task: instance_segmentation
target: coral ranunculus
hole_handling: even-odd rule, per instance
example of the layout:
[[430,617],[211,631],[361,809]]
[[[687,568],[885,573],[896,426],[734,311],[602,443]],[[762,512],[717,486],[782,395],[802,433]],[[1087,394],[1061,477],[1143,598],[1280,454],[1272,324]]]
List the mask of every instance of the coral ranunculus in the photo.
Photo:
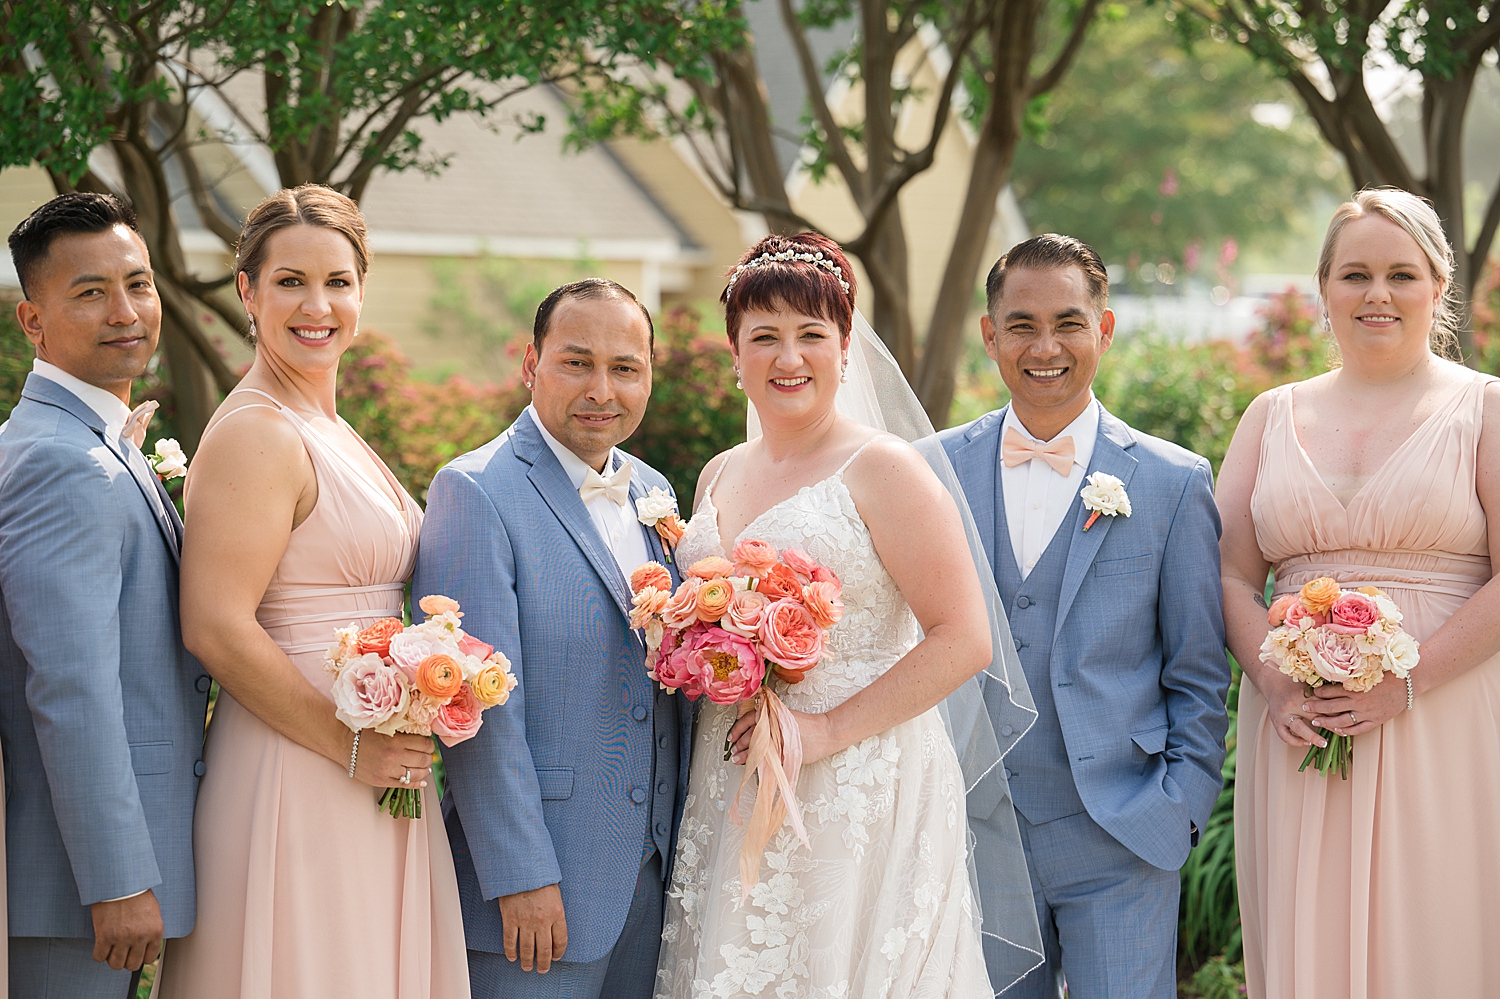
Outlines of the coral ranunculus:
[[765,674],[765,666],[751,641],[717,627],[704,627],[687,635],[681,652],[698,685],[711,701],[722,704],[733,704],[751,697],[759,690]]
[[430,615],[437,615],[450,612],[461,616],[460,605],[457,601],[442,595],[428,595],[420,599],[419,606],[424,613]]
[[1331,630],[1352,635],[1362,635],[1381,617],[1375,600],[1370,596],[1358,593],[1343,593],[1333,604],[1330,611],[1330,622],[1328,626]]
[[388,655],[391,638],[403,631],[402,620],[392,617],[381,619],[359,632],[358,638],[359,650],[361,654],[373,653],[382,656]]
[[793,571],[783,564],[776,564],[756,583],[756,590],[764,594],[773,601],[781,599],[800,599],[802,594],[802,584]]
[[699,620],[707,624],[716,624],[725,612],[735,591],[729,581],[722,577],[716,577],[705,582],[697,592],[697,615]]
[[778,557],[776,549],[765,541],[754,539],[745,539],[738,542],[734,547],[730,557],[734,564],[735,575],[750,576],[758,578],[776,564]]
[[813,574],[818,567],[818,563],[802,550],[795,548],[787,548],[781,554],[781,559],[797,576],[804,585],[813,580]]
[[683,580],[676,591],[667,601],[660,611],[660,615],[665,625],[669,628],[683,629],[697,620],[697,591],[703,586],[703,581],[691,576]]
[[654,586],[645,586],[635,591],[633,598],[630,619],[630,626],[635,629],[644,628],[651,618],[661,614],[671,596],[670,589],[660,589]]
[[672,588],[671,577],[667,569],[658,563],[650,560],[637,568],[631,573],[629,584],[633,594],[647,587],[651,587],[670,593]]
[[819,565],[814,569],[812,576],[813,582],[824,582],[833,584],[837,589],[841,590],[841,581],[837,575],[830,569],[825,566]]
[[1310,581],[1303,586],[1299,594],[1302,603],[1312,612],[1318,614],[1326,614],[1340,594],[1339,584],[1333,579],[1328,577],[1320,577]]
[[726,559],[720,556],[709,556],[695,562],[687,571],[688,576],[706,581],[723,576],[730,576],[733,572],[733,565]]
[[439,653],[427,657],[418,664],[415,677],[415,684],[422,693],[437,701],[445,701],[455,696],[464,685],[462,669],[454,658],[444,653]]
[[439,709],[431,724],[432,730],[444,745],[450,748],[474,736],[481,726],[484,706],[468,687],[460,684],[460,689],[450,701]]
[[823,633],[807,608],[793,598],[774,601],[766,610],[760,626],[759,639],[766,658],[784,671],[799,675],[816,665],[823,652]]
[[833,627],[842,618],[844,606],[839,596],[840,592],[837,583],[813,581],[804,588],[804,603],[816,625],[825,630]]

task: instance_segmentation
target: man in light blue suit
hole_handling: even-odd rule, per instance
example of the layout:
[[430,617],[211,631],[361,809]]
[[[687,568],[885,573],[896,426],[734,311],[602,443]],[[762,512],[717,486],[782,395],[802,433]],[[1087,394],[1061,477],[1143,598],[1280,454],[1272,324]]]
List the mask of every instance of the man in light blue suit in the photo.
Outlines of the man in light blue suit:
[[465,629],[510,657],[518,683],[507,704],[488,710],[476,738],[444,751],[448,790],[443,806],[458,872],[474,999],[649,999],[654,985],[665,887],[686,783],[692,716],[688,701],[659,691],[646,674],[644,644],[629,624],[629,574],[646,561],[669,562],[660,537],[638,519],[635,501],[670,486],[660,474],[615,448],[637,428],[650,397],[652,332],[649,315],[632,294],[615,283],[593,278],[558,288],[541,304],[521,371],[534,402],[501,437],[445,466],[430,487],[413,594],[443,593],[463,604]]
[[[1219,573],[1218,522],[1208,461],[1175,445],[1135,431],[1103,409],[1092,395],[1091,382],[1113,334],[1106,273],[1095,251],[1076,239],[1049,234],[1021,243],[1000,259],[988,277],[983,339],[1013,397],[1009,406],[940,434],[978,523],[1039,717],[990,781],[1006,781],[1014,804],[971,819],[981,883],[985,880],[987,845],[1010,820],[1019,822],[1044,944],[1044,963],[1005,996],[1058,997],[1065,979],[1071,999],[1174,998],[1179,870],[1205,824],[1221,787],[1228,682]],[[1089,483],[1103,489],[1103,502],[1079,495]]]
[[161,940],[190,933],[196,913],[192,837],[209,679],[181,644],[178,617],[178,558],[182,522],[126,427],[131,380],[143,374],[159,339],[160,308],[147,253],[128,206],[107,195],[65,195],[39,208],[10,235],[10,247],[26,298],[16,312],[37,353],[34,369],[0,437],[0,727],[5,769],[10,983],[12,999],[126,999],[143,964],[154,960]]

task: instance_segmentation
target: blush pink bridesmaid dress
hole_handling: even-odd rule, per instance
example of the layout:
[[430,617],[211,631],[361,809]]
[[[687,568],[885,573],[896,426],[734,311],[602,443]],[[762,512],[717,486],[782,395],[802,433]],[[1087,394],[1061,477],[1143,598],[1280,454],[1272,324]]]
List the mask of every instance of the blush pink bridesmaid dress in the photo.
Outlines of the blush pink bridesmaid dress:
[[[1500,989],[1500,741],[1500,656],[1417,697],[1414,709],[1357,738],[1349,780],[1297,771],[1306,749],[1286,746],[1273,731],[1265,701],[1248,679],[1241,686],[1235,818],[1239,888],[1249,995],[1255,999],[1453,999],[1497,994]],[[1291,385],[1273,391],[1250,508],[1260,549],[1276,571],[1276,595],[1294,592],[1312,578],[1330,575],[1346,585],[1378,585],[1404,610],[1404,628],[1422,642],[1492,577],[1487,520],[1476,493],[1476,460],[1487,377],[1476,375],[1413,434],[1345,507],[1325,485],[1296,437]]]
[[[423,819],[394,819],[376,807],[379,790],[349,777],[346,768],[281,736],[221,690],[208,731],[195,824],[198,914],[193,934],[168,943],[162,966],[161,999],[469,999],[467,957],[454,868],[437,798],[431,785],[423,792]],[[257,612],[257,619],[308,680],[326,693],[332,684],[322,665],[335,627],[401,616],[404,586],[414,566],[421,511],[371,450],[386,483],[373,482],[297,414],[281,405],[253,404],[278,410],[297,429],[313,462],[319,489],[315,510],[294,531]]]

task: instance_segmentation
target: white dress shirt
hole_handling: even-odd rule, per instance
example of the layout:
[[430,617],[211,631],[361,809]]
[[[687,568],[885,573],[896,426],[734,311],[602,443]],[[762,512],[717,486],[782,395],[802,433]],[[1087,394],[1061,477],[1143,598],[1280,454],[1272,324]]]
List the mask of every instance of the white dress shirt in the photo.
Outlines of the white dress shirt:
[[33,361],[33,372],[69,391],[92,409],[105,423],[106,442],[113,445],[118,441],[131,409],[113,393],[88,383],[48,362],[38,358]]
[[[1069,476],[1063,477],[1039,457],[1008,468],[1001,459],[1000,474],[1011,547],[1022,578],[1026,577],[1041,557],[1074,506],[1095,447],[1100,416],[1098,403],[1091,395],[1089,404],[1081,414],[1058,435],[1073,437],[1075,453]],[[1011,428],[1031,440],[1039,440],[1024,427],[1012,407],[1007,410],[1001,430],[1002,436]]]
[[[627,581],[634,570],[651,559],[643,528],[635,514],[633,504],[619,505],[604,495],[599,495],[584,504],[601,538],[609,548]],[[528,406],[531,417],[544,440],[552,450],[576,490],[582,488],[591,467],[549,433],[532,407]],[[602,475],[609,476],[615,471],[614,456],[612,451]]]

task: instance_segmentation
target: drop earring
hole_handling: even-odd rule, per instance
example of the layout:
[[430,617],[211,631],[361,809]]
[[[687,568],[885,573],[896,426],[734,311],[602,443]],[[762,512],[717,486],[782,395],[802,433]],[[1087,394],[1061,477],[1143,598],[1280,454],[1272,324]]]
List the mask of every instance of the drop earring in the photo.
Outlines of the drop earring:
[[847,375],[848,359],[845,355],[841,367],[841,377],[840,379],[841,383],[848,383]]
[[1331,321],[1329,315],[1325,312],[1322,318],[1321,327],[1323,332],[1327,333],[1331,332]]
[[735,385],[736,389],[742,390],[743,386],[737,364],[734,369],[736,377],[736,381]]
[[258,336],[256,321],[254,315],[247,313],[248,325],[248,334],[249,338],[252,342],[256,340]]

